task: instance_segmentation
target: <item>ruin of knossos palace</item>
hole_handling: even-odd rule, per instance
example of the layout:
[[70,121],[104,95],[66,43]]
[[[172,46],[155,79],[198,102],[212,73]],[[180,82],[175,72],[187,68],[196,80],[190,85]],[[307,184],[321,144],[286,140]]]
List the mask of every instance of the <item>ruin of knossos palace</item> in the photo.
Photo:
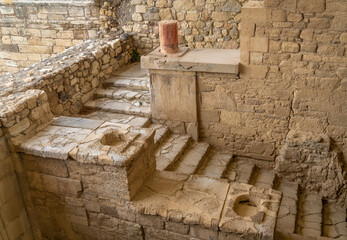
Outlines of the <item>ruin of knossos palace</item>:
[[0,240],[274,240],[347,240],[347,56],[347,0],[42,0],[0,0]]

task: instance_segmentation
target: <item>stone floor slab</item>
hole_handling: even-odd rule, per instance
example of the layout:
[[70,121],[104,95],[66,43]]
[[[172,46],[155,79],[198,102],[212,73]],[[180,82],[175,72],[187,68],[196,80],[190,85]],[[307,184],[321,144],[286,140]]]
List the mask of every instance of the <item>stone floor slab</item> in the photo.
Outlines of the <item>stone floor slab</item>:
[[51,125],[58,126],[72,127],[90,129],[95,129],[99,127],[100,125],[104,123],[104,121],[102,120],[97,120],[85,118],[73,117],[60,116],[60,117],[55,118],[51,124]]
[[170,219],[174,221],[183,222],[187,224],[199,224],[207,228],[217,228],[217,227],[224,203],[225,197],[229,188],[227,181],[212,179],[207,177],[195,175],[193,176],[171,172],[165,172],[157,171],[152,178],[147,181],[141,191],[135,197],[133,201],[136,211],[143,212],[152,215],[158,215]]
[[67,159],[70,151],[74,148],[93,131],[92,129],[76,128],[60,126],[55,126],[49,125],[33,137],[29,139],[23,143],[19,146],[20,150],[28,154],[31,154],[36,156],[53,158],[60,159]]

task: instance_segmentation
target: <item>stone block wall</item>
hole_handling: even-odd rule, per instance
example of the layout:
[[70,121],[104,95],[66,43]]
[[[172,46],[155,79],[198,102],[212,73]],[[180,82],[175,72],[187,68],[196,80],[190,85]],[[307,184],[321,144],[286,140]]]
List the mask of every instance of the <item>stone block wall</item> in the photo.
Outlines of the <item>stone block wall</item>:
[[[344,0],[329,1],[319,0],[310,1],[302,0],[270,0],[263,2],[250,2],[243,7],[241,15],[240,45],[241,55],[240,78],[219,75],[200,77],[199,86],[201,90],[201,106],[202,134],[206,140],[236,152],[243,151],[242,155],[250,155],[259,158],[273,160],[275,155],[279,154],[279,149],[289,130],[305,131],[328,135],[332,140],[332,146],[338,146],[342,152],[342,158],[346,164],[347,154],[347,140],[346,135],[347,125],[346,104],[347,100],[346,87],[347,70],[346,65],[347,31],[347,6]],[[221,104],[215,99],[223,99]]]
[[50,108],[54,115],[68,115],[78,113],[81,109],[84,103],[91,98],[96,88],[100,85],[101,81],[107,78],[114,69],[129,61],[132,50],[132,40],[106,39],[102,40],[89,40],[52,57],[11,75],[7,74],[0,77],[0,81],[2,84],[0,97],[9,98],[11,93],[24,92],[29,89],[38,89],[43,90],[47,93]]
[[285,119],[281,119],[278,113],[273,113],[274,103],[272,99],[260,99],[256,94],[257,91],[267,91],[260,82],[253,81],[252,89],[250,89],[250,83],[235,75],[229,74],[203,73],[198,73],[197,77],[199,114],[199,118],[200,138],[208,142],[218,148],[232,152],[237,155],[251,157],[264,160],[273,161],[275,157],[275,149],[281,145],[281,136],[285,136],[285,128],[282,135],[278,134],[271,138],[267,133],[272,131],[276,131],[276,125],[287,125]]
[[3,135],[3,132],[0,130],[0,200],[0,240],[25,239],[33,239],[32,231],[24,204],[22,195],[12,161],[10,153],[8,148],[6,139]]
[[31,0],[33,1],[0,1],[0,73],[10,72],[14,72],[24,67],[26,67],[47,58],[56,53],[60,53],[67,48],[79,44],[88,39],[96,38],[99,27],[99,10],[92,0],[66,1],[53,0],[39,1]]
[[222,48],[235,49],[239,47],[239,28],[241,8],[248,0],[198,0],[194,1],[186,0],[138,0],[126,1],[104,0],[100,1],[101,9],[101,27],[112,32],[113,31],[122,30],[133,35],[139,49],[144,52],[151,50],[159,45],[158,33],[158,26],[157,22],[161,20],[169,20],[173,19],[179,21],[179,40],[182,44],[186,44],[191,48]]

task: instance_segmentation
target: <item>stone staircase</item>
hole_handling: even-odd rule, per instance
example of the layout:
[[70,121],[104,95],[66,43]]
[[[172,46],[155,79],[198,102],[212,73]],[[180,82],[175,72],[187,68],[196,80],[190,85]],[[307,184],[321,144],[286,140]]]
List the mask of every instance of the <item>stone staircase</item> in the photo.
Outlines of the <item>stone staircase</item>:
[[262,188],[271,188],[282,192],[283,194],[277,221],[276,228],[277,239],[327,239],[331,238],[346,239],[347,235],[346,216],[346,211],[340,207],[333,201],[326,202],[317,194],[300,191],[298,183],[283,181],[277,177],[274,171],[259,168],[245,159],[237,159],[230,154],[221,153],[214,149],[209,144],[200,142],[195,142],[188,136],[166,133],[167,138],[158,144],[156,152],[157,170],[166,171],[171,171],[190,175],[195,174],[207,176],[211,178],[225,179],[229,182],[247,183]]
[[150,117],[150,96],[148,82],[149,84],[147,72],[142,72],[139,64],[132,64],[124,67],[111,75],[113,76],[104,82],[102,88],[97,89],[94,94],[94,98],[86,103],[85,107],[90,110],[97,110],[115,113],[118,113]]
[[264,188],[271,188],[282,192],[283,196],[278,215],[276,226],[276,239],[347,239],[346,211],[338,206],[332,201],[324,201],[320,196],[310,193],[301,191],[297,183],[283,181],[277,177],[274,171],[260,168],[249,159],[239,159],[230,154],[219,152],[207,143],[193,141],[190,136],[172,133],[166,126],[151,123],[150,116],[150,99],[148,74],[143,72],[138,65],[130,65],[114,73],[112,77],[104,83],[103,87],[95,91],[94,99],[85,104],[87,110],[83,112],[83,117],[87,118],[111,121],[141,127],[148,127],[156,130],[154,141],[156,148],[155,154],[158,171],[170,171],[182,174],[196,174],[218,179],[225,179],[229,182],[236,182],[249,184]]

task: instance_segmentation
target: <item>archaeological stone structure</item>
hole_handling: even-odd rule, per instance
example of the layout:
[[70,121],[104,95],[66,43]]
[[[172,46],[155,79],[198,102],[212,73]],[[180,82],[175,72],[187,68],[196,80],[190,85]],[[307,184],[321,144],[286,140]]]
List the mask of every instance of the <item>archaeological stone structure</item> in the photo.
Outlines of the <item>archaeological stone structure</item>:
[[320,240],[347,239],[347,22],[347,4],[346,0],[115,0],[2,0],[0,4],[0,85],[0,240],[250,240]]

